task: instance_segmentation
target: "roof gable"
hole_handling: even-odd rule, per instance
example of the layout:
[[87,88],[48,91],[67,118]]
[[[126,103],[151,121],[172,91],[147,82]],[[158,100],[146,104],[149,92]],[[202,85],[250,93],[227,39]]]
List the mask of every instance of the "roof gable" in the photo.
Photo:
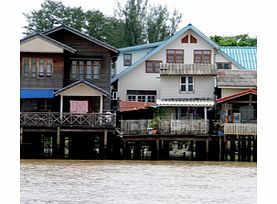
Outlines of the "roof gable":
[[[94,85],[87,81],[83,80],[79,80],[63,88],[62,88],[54,93],[56,95],[54,96],[61,95],[71,95],[70,90],[76,89],[76,87],[78,87],[82,86],[82,90],[77,90],[78,96],[81,95],[85,95],[87,94],[82,92],[87,90],[87,88],[95,90],[92,92],[96,95],[100,95],[109,96],[110,94],[106,91],[102,89],[95,85]],[[90,92],[89,96],[92,96]]]
[[48,35],[56,32],[62,30],[66,30],[85,39],[96,44],[109,50],[113,52],[118,53],[119,51],[114,47],[93,37],[87,35],[83,33],[78,30],[65,25],[61,25],[61,26],[56,27],[43,32],[41,32],[45,35]]
[[226,96],[222,98],[217,99],[216,102],[219,103],[231,100],[245,95],[252,94],[257,95],[257,91],[252,89],[251,89],[237,93],[227,96]]
[[20,51],[23,52],[31,52],[50,53],[63,53],[65,49],[66,50],[70,52],[75,53],[76,51],[75,49],[62,43],[48,37],[42,34],[38,33],[39,34],[35,34],[22,39],[20,42]]
[[119,79],[135,68],[146,60],[153,56],[153,55],[157,53],[168,45],[175,40],[180,37],[186,32],[189,30],[190,30],[194,31],[197,35],[209,44],[216,49],[219,49],[219,47],[216,43],[206,36],[200,31],[196,28],[190,24],[188,24],[188,25],[179,31],[171,37],[162,42],[161,44],[149,53],[143,57],[135,63],[126,69],[125,69],[121,72],[115,77],[111,80],[113,82]]

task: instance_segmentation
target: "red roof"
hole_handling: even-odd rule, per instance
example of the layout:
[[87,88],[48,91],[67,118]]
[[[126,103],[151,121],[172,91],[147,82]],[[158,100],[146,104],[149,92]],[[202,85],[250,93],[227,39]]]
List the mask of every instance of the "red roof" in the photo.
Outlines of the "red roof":
[[155,104],[153,103],[143,102],[127,101],[120,101],[119,104],[119,111],[122,112],[138,110],[142,109],[146,109],[153,106]]
[[226,101],[242,96],[249,94],[253,94],[257,95],[257,90],[249,89],[248,90],[237,93],[227,96],[226,96],[222,98],[217,99],[216,102],[218,103]]

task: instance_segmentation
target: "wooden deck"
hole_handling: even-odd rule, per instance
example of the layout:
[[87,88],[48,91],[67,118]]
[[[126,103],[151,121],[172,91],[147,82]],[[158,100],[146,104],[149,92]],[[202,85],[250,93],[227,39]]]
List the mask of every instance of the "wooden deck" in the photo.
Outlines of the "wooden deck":
[[115,128],[116,124],[116,114],[114,113],[109,114],[105,113],[96,113],[82,114],[62,113],[62,115],[61,116],[59,112],[21,112],[20,115],[20,125],[23,127],[31,127],[29,126],[36,127],[67,127],[90,128]]
[[[163,135],[203,135],[208,134],[209,130],[209,121],[207,120],[161,120],[158,126],[158,134]],[[151,120],[121,120],[121,131],[122,135],[146,135],[153,134],[151,128],[150,129]]]
[[224,135],[257,135],[257,124],[255,123],[224,123]]

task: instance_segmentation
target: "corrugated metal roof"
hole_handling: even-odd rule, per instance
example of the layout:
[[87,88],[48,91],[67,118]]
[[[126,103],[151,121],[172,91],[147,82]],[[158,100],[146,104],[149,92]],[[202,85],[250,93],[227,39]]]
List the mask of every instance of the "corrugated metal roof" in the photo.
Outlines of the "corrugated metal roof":
[[156,42],[152,43],[144,44],[134,46],[119,48],[118,50],[121,52],[133,51],[142,49],[153,48],[157,47],[163,43],[165,41],[159,41],[161,42]]
[[133,111],[135,110],[146,109],[150,107],[154,106],[154,103],[143,102],[131,101],[120,101],[119,104],[119,108],[120,110],[118,111],[122,112]]
[[222,51],[238,63],[242,66],[247,70],[257,70],[257,47],[255,46],[221,46],[220,49]]
[[227,96],[226,96],[222,98],[217,99],[216,102],[218,103],[234,99],[235,98],[249,94],[253,94],[257,95],[257,90],[250,89],[248,90],[237,93]]
[[214,100],[206,98],[202,98],[204,99],[161,99],[157,99],[157,105],[165,107],[180,107],[184,106],[189,107],[212,107],[214,104]]

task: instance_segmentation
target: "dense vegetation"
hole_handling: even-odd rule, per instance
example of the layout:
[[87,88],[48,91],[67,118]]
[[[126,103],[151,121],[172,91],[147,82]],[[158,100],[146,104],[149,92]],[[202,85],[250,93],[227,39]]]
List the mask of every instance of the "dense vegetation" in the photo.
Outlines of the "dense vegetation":
[[[153,42],[161,41],[173,35],[176,31],[182,19],[182,13],[176,10],[170,13],[165,5],[149,5],[148,0],[127,0],[126,4],[122,5],[117,2],[117,7],[114,11],[114,16],[107,16],[98,10],[89,10],[85,11],[80,7],[66,7],[61,1],[49,0],[45,0],[45,2],[41,4],[41,9],[32,11],[29,13],[23,13],[27,21],[26,32],[23,33],[27,35],[37,32],[41,32],[50,28],[63,24],[74,28],[118,48]],[[257,39],[249,37],[247,33],[242,35],[232,36],[211,36],[210,38],[218,44],[222,46],[252,46],[257,44]]]

